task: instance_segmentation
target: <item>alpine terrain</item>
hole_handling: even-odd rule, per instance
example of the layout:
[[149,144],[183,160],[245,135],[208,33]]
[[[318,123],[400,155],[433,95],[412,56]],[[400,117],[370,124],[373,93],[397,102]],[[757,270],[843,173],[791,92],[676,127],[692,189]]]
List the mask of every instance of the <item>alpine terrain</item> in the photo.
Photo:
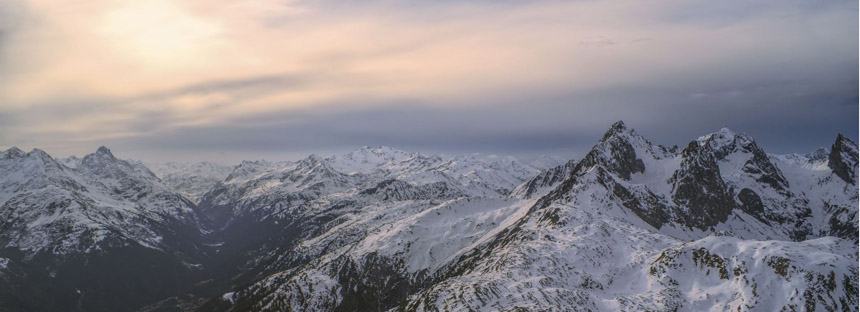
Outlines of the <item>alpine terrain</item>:
[[581,159],[564,160],[548,155],[526,163],[511,157],[471,155],[446,156],[408,152],[386,147],[367,147],[328,157],[313,155],[295,162],[245,161],[233,167],[210,163],[149,163],[118,159],[105,146],[84,157],[54,158],[38,148],[26,153],[14,147],[0,153],[0,311],[730,311],[858,311],[858,146],[840,133],[828,147],[806,154],[770,155],[751,137],[725,128],[693,139],[682,147],[655,145],[619,120]]

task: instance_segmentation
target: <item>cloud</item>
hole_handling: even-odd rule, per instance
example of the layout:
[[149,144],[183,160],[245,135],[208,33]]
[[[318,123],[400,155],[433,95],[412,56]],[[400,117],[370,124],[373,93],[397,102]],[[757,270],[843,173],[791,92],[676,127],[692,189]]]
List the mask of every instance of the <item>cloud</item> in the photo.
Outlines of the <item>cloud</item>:
[[[684,143],[676,133],[700,133],[724,123],[755,130],[760,125],[796,126],[789,133],[806,132],[813,125],[827,125],[813,137],[819,141],[837,131],[855,130],[857,121],[841,118],[857,109],[844,103],[857,98],[857,4],[839,1],[648,1],[539,1],[529,2],[367,1],[360,4],[336,1],[167,1],[96,0],[87,2],[31,0],[2,2],[0,12],[0,145],[35,146],[62,154],[81,153],[101,144],[114,143],[129,150],[179,155],[190,149],[237,154],[247,149],[297,153],[342,149],[369,144],[392,144],[419,149],[504,152],[518,154],[555,150],[571,154],[588,148],[610,122],[623,118],[671,144]],[[793,145],[803,149],[814,142],[811,137]],[[811,121],[793,111],[804,111],[818,119]],[[774,149],[785,150],[791,143],[782,141]],[[683,129],[660,130],[670,124]]]
[[603,47],[613,45],[615,44],[615,42],[609,39],[605,38],[594,38],[596,39],[591,39],[579,41],[579,44],[584,46],[595,47],[600,48],[598,47]]

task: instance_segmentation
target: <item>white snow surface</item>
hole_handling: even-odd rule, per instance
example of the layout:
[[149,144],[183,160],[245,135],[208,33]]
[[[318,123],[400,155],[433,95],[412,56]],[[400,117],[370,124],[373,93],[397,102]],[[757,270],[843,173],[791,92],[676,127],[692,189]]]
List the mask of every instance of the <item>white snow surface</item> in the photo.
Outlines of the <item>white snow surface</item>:
[[[359,192],[376,186],[385,181],[399,181],[410,185],[419,196],[428,192],[443,192],[449,197],[467,196],[474,197],[501,197],[508,194],[516,187],[540,171],[511,157],[496,157],[488,158],[477,155],[441,156],[407,152],[387,147],[363,147],[350,153],[324,158],[315,154],[296,162],[246,161],[237,166],[227,178],[216,186],[220,191],[204,200],[213,205],[231,207],[233,216],[238,217],[260,209],[270,209],[272,214],[286,213],[310,200],[348,198],[360,196]],[[259,205],[261,200],[270,204]]]
[[[32,253],[45,250],[56,253],[91,252],[110,244],[138,243],[153,248],[164,248],[162,233],[148,225],[176,221],[201,227],[192,201],[205,208],[204,214],[222,216],[225,229],[238,219],[300,227],[295,220],[311,220],[314,224],[294,234],[296,243],[287,249],[257,249],[246,261],[270,273],[252,284],[234,289],[218,297],[225,302],[264,311],[303,310],[332,310],[360,291],[374,291],[377,299],[405,288],[411,289],[391,311],[492,311],[520,309],[530,311],[666,311],[857,310],[858,245],[850,235],[858,223],[858,186],[836,176],[828,163],[827,148],[809,154],[767,155],[748,137],[725,128],[692,141],[689,147],[703,149],[705,158],[693,160],[711,163],[735,204],[726,220],[707,228],[685,225],[683,216],[690,208],[677,205],[675,179],[684,166],[700,166],[679,150],[655,145],[618,122],[582,161],[562,161],[549,157],[528,164],[511,157],[471,155],[447,156],[407,152],[387,147],[364,147],[349,153],[327,157],[313,155],[296,162],[246,161],[232,168],[208,164],[148,164],[115,159],[105,147],[85,157],[56,160],[38,149],[27,153],[15,148],[0,152],[0,226],[11,228],[0,236],[1,243]],[[741,209],[741,191],[754,193],[762,210]],[[630,207],[666,208],[666,215],[649,219]],[[849,145],[847,152],[856,154],[856,145]]]
[[103,147],[96,152],[73,162],[75,167],[69,167],[55,160],[45,152],[37,149],[27,153],[14,148],[0,153],[0,213],[0,225],[7,229],[0,236],[0,242],[5,247],[16,247],[30,255],[43,251],[59,254],[93,252],[108,246],[125,245],[132,241],[147,247],[159,249],[163,247],[163,236],[154,224],[174,221],[196,227],[198,220],[189,202],[163,184],[146,168],[138,167],[113,157],[109,150]]
[[[748,136],[723,129],[692,141],[715,156],[720,176],[737,202],[739,191],[746,188],[758,195],[764,207],[763,216],[754,216],[736,207],[725,221],[704,230],[673,221],[657,229],[628,208],[611,186],[619,185],[639,197],[672,207],[674,190],[671,180],[685,157],[677,149],[655,146],[621,124],[613,135],[628,143],[645,168],[624,178],[607,169],[620,163],[608,142],[595,145],[594,167],[563,165],[545,169],[507,195],[486,190],[506,185],[522,165],[513,161],[502,174],[473,155],[445,159],[378,148],[317,160],[315,168],[330,168],[341,184],[328,183],[326,200],[352,198],[381,178],[391,177],[417,185],[423,181],[444,181],[463,190],[462,196],[436,200],[426,199],[359,201],[320,232],[305,239],[290,253],[279,255],[279,262],[286,263],[300,255],[311,260],[301,267],[275,273],[249,287],[231,293],[231,299],[242,301],[263,310],[333,309],[349,290],[406,281],[419,289],[391,311],[492,311],[520,309],[530,311],[731,311],[857,309],[857,240],[833,237],[829,229],[834,218],[851,225],[857,223],[857,188],[835,177],[820,152],[806,155],[765,155]],[[266,177],[274,172],[295,171],[298,165],[263,174],[243,182],[270,188],[253,194],[263,197],[285,186]],[[383,283],[372,278],[380,265],[390,270]],[[345,268],[362,277],[357,281],[338,278]],[[805,238],[797,240],[797,231],[805,232]]]
[[209,162],[167,162],[163,163],[144,163],[144,165],[154,173],[169,187],[197,203],[204,194],[226,178],[233,172],[234,166],[225,165]]

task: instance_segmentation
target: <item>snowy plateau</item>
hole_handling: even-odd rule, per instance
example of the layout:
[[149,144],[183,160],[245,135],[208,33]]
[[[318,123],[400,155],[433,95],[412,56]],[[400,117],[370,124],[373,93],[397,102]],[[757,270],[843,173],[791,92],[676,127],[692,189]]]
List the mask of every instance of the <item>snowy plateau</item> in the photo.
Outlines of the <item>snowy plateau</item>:
[[383,147],[363,147],[353,152],[325,157],[313,155],[295,162],[245,161],[233,167],[210,163],[150,163],[118,159],[105,146],[83,157],[54,158],[38,148],[27,153],[15,147],[0,152],[0,311],[858,311],[858,149],[856,143],[839,134],[826,148],[802,154],[767,154],[750,136],[724,129],[695,138],[683,147],[655,145],[619,121],[581,159],[567,160],[545,156],[528,163],[509,157],[428,155]]

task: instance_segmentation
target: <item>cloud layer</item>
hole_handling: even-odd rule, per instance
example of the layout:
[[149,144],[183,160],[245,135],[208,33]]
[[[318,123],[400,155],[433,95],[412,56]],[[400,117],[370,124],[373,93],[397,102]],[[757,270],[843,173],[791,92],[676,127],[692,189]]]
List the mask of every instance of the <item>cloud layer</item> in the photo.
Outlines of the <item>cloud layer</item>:
[[41,147],[55,154],[81,154],[107,143],[128,156],[156,160],[200,158],[230,161],[257,156],[280,158],[384,144],[406,149],[451,152],[508,153],[527,157],[546,152],[574,156],[589,148],[611,122],[621,119],[662,144],[680,144],[725,125],[752,134],[773,152],[805,151],[828,143],[840,131],[856,138],[858,106],[857,3],[848,1],[599,1],[366,1],[227,1],[9,0],[0,3],[0,146]]

